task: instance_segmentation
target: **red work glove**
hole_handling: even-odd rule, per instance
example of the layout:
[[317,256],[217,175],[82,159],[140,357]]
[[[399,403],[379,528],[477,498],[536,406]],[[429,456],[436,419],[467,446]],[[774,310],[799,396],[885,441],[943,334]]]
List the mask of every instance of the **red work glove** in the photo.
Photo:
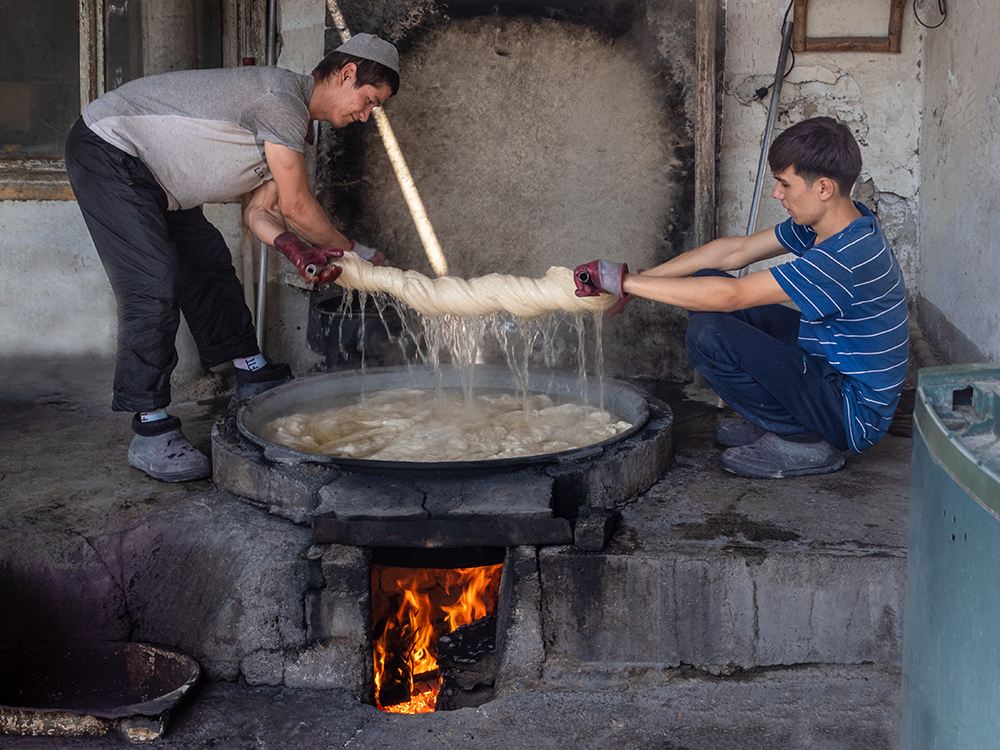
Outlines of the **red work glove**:
[[605,260],[595,260],[577,267],[574,271],[574,279],[576,286],[575,294],[579,297],[597,296],[602,293],[616,294],[620,298],[606,313],[607,318],[613,317],[622,311],[626,303],[632,299],[632,295],[624,293],[622,287],[625,275],[629,272],[627,264],[619,264]]
[[339,249],[319,248],[308,245],[303,242],[292,232],[286,232],[277,236],[274,241],[274,247],[280,251],[298,270],[301,276],[308,281],[323,284],[333,283],[343,271],[340,267],[330,263],[332,259],[343,257],[344,251]]
[[363,245],[352,239],[350,250],[356,253],[362,258],[375,266],[382,266],[386,265],[386,260],[384,254],[380,251]]

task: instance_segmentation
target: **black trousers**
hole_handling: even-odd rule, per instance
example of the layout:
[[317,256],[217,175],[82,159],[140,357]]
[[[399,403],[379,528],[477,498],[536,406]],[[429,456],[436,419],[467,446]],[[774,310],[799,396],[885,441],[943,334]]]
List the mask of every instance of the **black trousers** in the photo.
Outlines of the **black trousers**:
[[205,217],[200,207],[186,210],[167,211],[167,196],[143,162],[106,142],[87,128],[81,117],[72,128],[66,146],[66,166],[72,188],[114,292],[118,310],[118,338],[112,409],[118,411],[152,411],[170,404],[170,376],[177,363],[175,340],[182,312],[197,345],[201,363],[208,369],[235,358],[252,356],[259,353],[251,316],[232,262],[231,254],[220,232]]

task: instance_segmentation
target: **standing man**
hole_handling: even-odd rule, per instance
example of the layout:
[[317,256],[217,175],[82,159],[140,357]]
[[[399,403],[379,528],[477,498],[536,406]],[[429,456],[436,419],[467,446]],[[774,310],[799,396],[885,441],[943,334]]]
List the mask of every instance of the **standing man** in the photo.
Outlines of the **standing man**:
[[[889,428],[908,368],[908,324],[904,284],[900,267],[873,213],[849,197],[862,165],[860,150],[848,127],[828,117],[818,117],[798,123],[777,136],[769,151],[769,164],[777,183],[772,194],[791,215],[784,223],[751,236],[717,239],[650,270],[631,275],[626,265],[597,260],[576,268],[577,295],[586,296],[607,292],[622,296],[622,304],[635,295],[691,310],[686,342],[688,358],[716,393],[744,419],[724,419],[715,427],[715,440],[728,447],[719,461],[725,470],[747,477],[774,478],[835,471],[844,465],[843,450],[858,454],[878,442]],[[786,253],[794,256],[789,262],[737,278],[725,273]]]
[[398,52],[392,44],[370,34],[358,34],[326,57],[309,76],[270,66],[176,72],[132,81],[92,102],[71,130],[66,147],[66,163],[71,185],[113,289],[118,307],[118,344],[112,410],[135,412],[128,462],[158,480],[176,482],[210,477],[210,462],[182,433],[179,418],[168,416],[171,374],[177,362],[175,336],[183,313],[206,369],[232,360],[236,368],[238,400],[251,397],[292,378],[289,365],[266,363],[257,346],[253,323],[227,247],[219,231],[203,215],[201,204],[231,200],[266,184],[288,231],[276,245],[310,282],[330,283],[340,271],[326,262],[351,250],[372,261],[381,255],[350,240],[333,227],[308,187],[304,151],[313,120],[324,120],[339,128],[368,118],[373,108],[382,106],[399,87]]

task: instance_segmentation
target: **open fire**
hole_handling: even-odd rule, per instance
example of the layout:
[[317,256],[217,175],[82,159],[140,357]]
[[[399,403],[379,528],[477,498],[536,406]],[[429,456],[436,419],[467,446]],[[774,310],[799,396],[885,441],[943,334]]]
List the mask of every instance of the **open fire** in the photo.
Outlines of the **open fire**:
[[397,713],[420,713],[436,711],[443,678],[438,662],[439,641],[460,628],[495,616],[499,592],[502,564],[459,568],[413,568],[372,564],[373,646],[376,704],[382,710]]

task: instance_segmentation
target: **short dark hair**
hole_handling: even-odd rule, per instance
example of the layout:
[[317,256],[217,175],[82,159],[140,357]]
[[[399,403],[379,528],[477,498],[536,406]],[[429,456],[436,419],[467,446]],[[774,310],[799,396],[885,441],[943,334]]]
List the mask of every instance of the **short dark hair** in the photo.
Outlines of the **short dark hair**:
[[848,197],[861,172],[862,160],[860,149],[849,128],[842,123],[829,117],[816,117],[796,123],[776,137],[768,152],[768,160],[772,173],[776,175],[789,167],[793,167],[797,175],[810,185],[818,178],[826,176],[835,182],[841,195]]
[[383,84],[389,84],[393,96],[397,93],[400,82],[399,75],[393,70],[375,61],[340,52],[334,51],[327,55],[315,68],[313,72],[319,76],[320,80],[324,80],[340,72],[347,63],[354,63],[357,68],[357,77],[353,88],[359,88],[365,85],[371,85],[377,87]]

